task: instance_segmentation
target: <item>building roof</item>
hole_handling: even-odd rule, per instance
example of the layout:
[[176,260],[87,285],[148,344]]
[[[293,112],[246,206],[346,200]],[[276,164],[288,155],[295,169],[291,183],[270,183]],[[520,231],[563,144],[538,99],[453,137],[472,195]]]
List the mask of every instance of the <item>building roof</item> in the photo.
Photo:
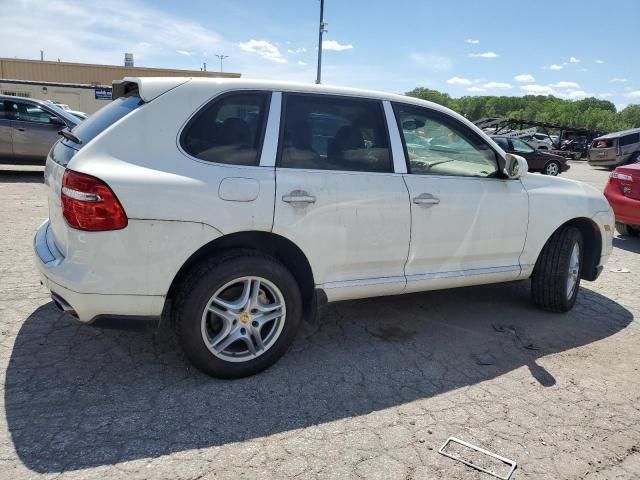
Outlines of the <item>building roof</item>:
[[144,77],[148,76],[161,77],[167,76],[239,78],[240,73],[172,69],[145,67],[127,67],[121,66],[49,61],[30,60],[26,59],[0,58],[0,79],[5,79],[62,83],[101,85],[111,85],[113,81],[127,76]]

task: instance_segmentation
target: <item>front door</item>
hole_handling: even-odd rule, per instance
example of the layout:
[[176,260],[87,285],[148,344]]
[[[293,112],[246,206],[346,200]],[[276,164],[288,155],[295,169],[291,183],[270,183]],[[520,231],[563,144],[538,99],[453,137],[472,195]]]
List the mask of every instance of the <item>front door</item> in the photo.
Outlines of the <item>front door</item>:
[[404,267],[409,246],[410,214],[407,190],[401,174],[394,173],[393,162],[382,102],[362,98],[313,94],[284,94],[283,118],[276,175],[276,199],[273,231],[293,241],[307,256],[312,268],[316,284],[323,288],[330,300],[400,293],[405,288]]
[[411,200],[412,225],[409,255],[405,271],[407,278],[407,292],[516,279],[520,273],[519,257],[525,242],[528,219],[528,197],[520,181],[504,179],[499,175],[496,153],[482,137],[462,122],[446,114],[422,107],[398,104],[394,106],[409,161],[409,172],[405,177]]
[[10,115],[11,112],[9,102],[0,101],[0,162],[13,163],[12,133]]

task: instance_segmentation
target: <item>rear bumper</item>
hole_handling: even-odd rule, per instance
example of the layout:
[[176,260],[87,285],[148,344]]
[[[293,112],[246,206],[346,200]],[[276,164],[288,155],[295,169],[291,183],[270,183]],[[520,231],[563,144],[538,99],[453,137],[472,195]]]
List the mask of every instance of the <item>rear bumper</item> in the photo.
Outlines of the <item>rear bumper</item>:
[[628,158],[628,156],[623,157],[617,157],[614,159],[607,159],[589,158],[587,163],[591,166],[604,166],[602,167],[618,166],[624,164]]
[[614,189],[606,188],[604,192],[605,196],[613,209],[616,222],[631,225],[640,225],[640,200],[627,197]]
[[81,282],[75,282],[71,279],[64,279],[65,272],[73,271],[65,264],[71,261],[63,256],[56,246],[50,228],[50,224],[48,220],[40,226],[36,232],[33,243],[35,262],[40,274],[42,283],[51,292],[54,302],[62,309],[75,316],[83,323],[89,323],[98,317],[107,315],[112,316],[160,317],[164,306],[165,297],[157,295],[134,295],[112,294],[82,293],[83,286]]

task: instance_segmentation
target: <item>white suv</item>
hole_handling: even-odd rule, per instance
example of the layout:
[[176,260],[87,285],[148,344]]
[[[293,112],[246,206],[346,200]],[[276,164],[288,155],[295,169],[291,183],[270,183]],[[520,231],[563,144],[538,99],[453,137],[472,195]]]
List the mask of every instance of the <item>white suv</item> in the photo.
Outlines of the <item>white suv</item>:
[[302,319],[311,317],[320,303],[531,278],[533,302],[556,313],[572,308],[582,279],[595,281],[612,249],[613,214],[602,193],[577,181],[527,174],[526,160],[506,153],[471,123],[446,108],[414,98],[368,91],[322,86],[239,80],[168,78],[128,78],[114,86],[114,101],[71,130],[51,149],[45,172],[50,217],[36,232],[34,243],[37,265],[56,305],[85,322],[139,321],[164,315],[174,323],[182,346],[193,363],[208,374],[230,378],[254,374],[275,362],[292,342]]

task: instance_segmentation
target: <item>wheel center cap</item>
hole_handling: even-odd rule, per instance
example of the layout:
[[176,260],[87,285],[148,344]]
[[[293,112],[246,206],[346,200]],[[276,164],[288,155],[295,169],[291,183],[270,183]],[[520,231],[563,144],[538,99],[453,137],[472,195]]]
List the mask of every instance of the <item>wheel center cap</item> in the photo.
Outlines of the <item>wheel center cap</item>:
[[249,323],[250,321],[250,317],[249,313],[245,312],[244,312],[240,314],[239,319],[243,324]]

